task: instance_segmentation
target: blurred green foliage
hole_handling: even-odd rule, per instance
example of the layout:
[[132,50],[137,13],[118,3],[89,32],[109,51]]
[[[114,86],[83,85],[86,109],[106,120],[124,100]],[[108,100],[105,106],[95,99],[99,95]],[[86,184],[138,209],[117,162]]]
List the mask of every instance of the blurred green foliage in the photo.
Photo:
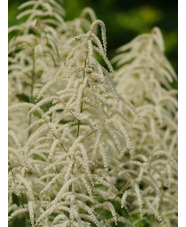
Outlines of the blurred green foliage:
[[104,21],[106,25],[107,31],[108,47],[108,51],[109,57],[112,57],[115,49],[128,42],[136,36],[142,33],[149,32],[154,26],[158,26],[161,30],[163,34],[165,42],[165,53],[168,58],[176,71],[177,71],[178,67],[178,51],[177,53],[178,38],[177,34],[178,30],[178,2],[174,0],[170,0],[169,2],[160,0],[134,0],[132,1],[118,0],[64,0],[64,4],[66,11],[66,19],[72,19],[78,15],[84,7],[89,6],[94,9],[98,18]]
[[[163,34],[165,42],[165,53],[168,58],[176,71],[178,70],[178,34],[178,2],[175,0],[164,1],[160,0],[135,0],[131,1],[119,0],[63,0],[63,5],[66,11],[65,20],[71,20],[79,16],[83,8],[88,6],[93,8],[98,18],[104,21],[106,25],[107,30],[108,48],[108,57],[110,58],[113,56],[115,49],[128,42],[136,36],[142,33],[149,32],[154,26],[158,26],[161,30]],[[20,22],[15,20],[16,16],[18,13],[17,7],[26,0],[9,0],[9,26],[20,23]]]

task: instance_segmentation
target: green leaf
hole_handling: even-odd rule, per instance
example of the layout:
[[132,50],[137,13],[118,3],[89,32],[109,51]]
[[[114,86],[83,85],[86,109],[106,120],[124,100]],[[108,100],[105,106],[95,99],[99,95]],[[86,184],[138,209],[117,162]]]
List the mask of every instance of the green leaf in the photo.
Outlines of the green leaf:
[[23,93],[21,94],[16,94],[16,97],[20,100],[18,101],[24,102],[28,102],[29,104],[30,100],[29,97]]

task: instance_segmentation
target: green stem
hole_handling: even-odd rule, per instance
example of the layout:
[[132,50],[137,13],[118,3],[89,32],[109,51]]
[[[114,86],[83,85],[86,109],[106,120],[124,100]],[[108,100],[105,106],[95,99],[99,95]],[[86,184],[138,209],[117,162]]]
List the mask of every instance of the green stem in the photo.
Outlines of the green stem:
[[[34,103],[34,99],[33,95],[35,80],[35,46],[36,42],[35,40],[33,51],[33,60],[32,75],[31,85],[30,98],[30,102],[33,103]],[[30,114],[29,117],[29,125],[31,125],[32,121],[32,114]],[[30,137],[31,133],[31,128],[28,133]]]
[[[83,76],[83,80],[84,82],[85,75],[86,65],[87,63],[88,51],[87,49],[85,60],[84,67]],[[78,120],[77,125],[77,138],[79,136],[80,126],[80,120]],[[83,102],[81,102],[80,113],[84,112],[83,111]],[[82,98],[84,98],[84,92],[82,92]]]
[[[131,182],[130,180],[125,186],[124,184],[124,186],[118,193],[111,201],[113,202],[120,194],[130,186]],[[96,215],[97,215],[103,210],[104,206],[103,204],[101,208],[100,209],[100,210],[97,211]]]

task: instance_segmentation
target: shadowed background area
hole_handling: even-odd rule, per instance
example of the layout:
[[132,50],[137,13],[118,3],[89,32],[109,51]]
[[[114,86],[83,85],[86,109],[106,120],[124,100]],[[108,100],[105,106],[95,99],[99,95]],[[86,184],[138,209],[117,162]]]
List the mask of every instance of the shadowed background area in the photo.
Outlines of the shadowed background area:
[[[63,0],[63,5],[66,11],[65,20],[71,20],[79,16],[81,10],[85,7],[89,7],[93,8],[98,18],[104,21],[107,29],[108,51],[108,58],[112,57],[115,49],[128,42],[136,36],[142,33],[149,32],[154,26],[158,26],[162,31],[165,42],[165,53],[168,58],[173,66],[177,73],[178,67],[178,53],[177,49],[178,43],[178,2],[174,0],[167,1],[157,0],[135,0],[131,1],[117,0]],[[20,22],[15,20],[16,16],[18,13],[17,7],[26,0],[9,0],[9,26],[13,25]]]

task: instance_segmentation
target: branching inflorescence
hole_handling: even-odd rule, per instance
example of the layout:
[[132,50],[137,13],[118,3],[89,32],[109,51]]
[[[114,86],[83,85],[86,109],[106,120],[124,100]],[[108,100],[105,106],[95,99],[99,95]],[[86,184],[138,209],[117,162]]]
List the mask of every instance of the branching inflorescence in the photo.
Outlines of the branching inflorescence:
[[[135,145],[136,152],[143,154],[148,154],[152,157],[156,157],[155,163],[155,167],[159,169],[166,177],[168,181],[169,190],[167,190],[167,185],[163,190],[165,206],[159,204],[160,201],[156,200],[156,206],[161,208],[166,220],[168,226],[177,225],[177,201],[177,164],[175,160],[177,160],[177,90],[172,89],[170,84],[177,78],[173,69],[164,55],[164,45],[162,36],[160,31],[158,28],[154,28],[150,34],[144,34],[137,37],[129,43],[118,49],[118,55],[113,59],[113,63],[116,63],[117,67],[115,81],[117,85],[118,92],[132,102],[142,117],[144,123],[144,127],[139,127],[135,120],[127,129],[132,141]],[[167,202],[170,198],[172,196],[172,201],[168,206]],[[171,212],[166,211],[167,207],[169,209],[174,207]],[[119,108],[122,109],[124,108],[121,103]]]
[[[88,7],[82,12],[81,17],[69,22],[63,21],[63,10],[57,1],[49,0],[45,1],[29,1],[23,4],[21,8],[31,7],[21,13],[20,17],[29,15],[25,23],[9,29],[20,31],[10,42],[9,93],[9,218],[10,222],[18,216],[23,216],[27,226],[116,226],[135,226],[137,222],[144,220],[159,223],[165,223],[170,226],[175,223],[176,218],[170,219],[169,214],[178,212],[172,206],[174,199],[168,200],[173,194],[176,201],[176,171],[172,167],[176,167],[176,122],[171,119],[176,119],[176,105],[175,92],[170,90],[169,84],[163,76],[169,76],[173,71],[162,52],[162,44],[154,38],[160,34],[156,28],[152,34],[139,37],[131,43],[124,47],[120,51],[131,50],[117,56],[114,61],[123,66],[115,72],[107,56],[107,46],[105,25],[101,20],[97,20],[92,10]],[[141,40],[148,46],[143,58],[138,57],[140,50]],[[154,67],[159,64],[159,55],[167,65],[159,67],[159,71],[154,72]],[[147,82],[153,85],[154,89],[152,94],[147,91],[148,87]],[[119,95],[112,80],[113,76],[118,84]],[[174,143],[170,145],[170,136],[175,136]],[[103,65],[97,59],[97,54],[103,59]],[[152,116],[151,111],[157,110],[157,116]],[[92,24],[85,16],[89,13]],[[149,70],[151,73],[151,81],[148,82]],[[140,88],[136,84],[140,82],[144,85]],[[135,93],[130,92],[130,88],[135,88]],[[97,35],[100,29],[100,39]]]

